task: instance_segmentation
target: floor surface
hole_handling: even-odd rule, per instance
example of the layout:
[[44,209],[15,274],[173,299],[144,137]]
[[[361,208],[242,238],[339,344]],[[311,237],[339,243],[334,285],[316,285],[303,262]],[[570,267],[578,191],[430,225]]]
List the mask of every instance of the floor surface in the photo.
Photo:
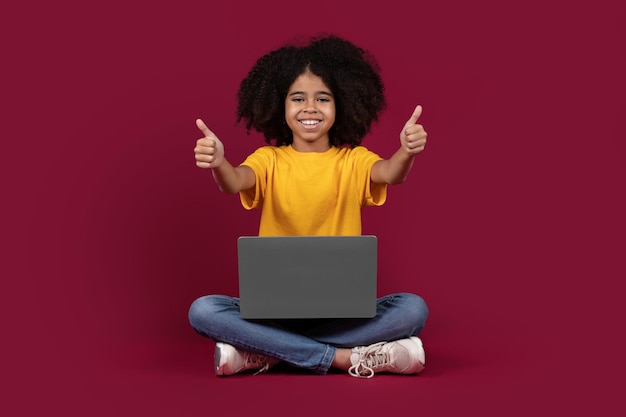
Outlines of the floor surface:
[[379,374],[371,379],[357,379],[337,370],[321,377],[282,364],[267,373],[258,375],[246,374],[217,378],[212,370],[214,343],[193,334],[180,341],[119,340],[115,342],[93,339],[88,342],[78,336],[63,341],[51,339],[58,345],[47,347],[45,341],[24,346],[17,354],[21,361],[8,364],[9,373],[2,378],[12,383],[2,407],[12,416],[29,416],[51,414],[69,416],[186,416],[219,415],[246,416],[254,413],[297,416],[344,415],[375,416],[403,411],[416,415],[439,416],[474,415],[486,416],[621,415],[620,384],[613,381],[609,363],[594,352],[590,343],[572,343],[565,351],[563,343],[550,346],[549,339],[539,334],[534,337],[515,337],[512,332],[479,336],[444,324],[422,334],[427,354],[427,368],[417,376]]

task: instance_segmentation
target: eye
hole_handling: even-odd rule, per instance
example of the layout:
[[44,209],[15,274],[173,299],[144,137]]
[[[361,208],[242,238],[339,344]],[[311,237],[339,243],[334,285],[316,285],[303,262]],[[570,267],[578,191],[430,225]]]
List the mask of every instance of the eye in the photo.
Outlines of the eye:
[[317,100],[320,102],[327,103],[331,101],[332,100],[328,97],[319,97]]
[[305,100],[301,97],[293,97],[292,100],[294,102],[302,102]]

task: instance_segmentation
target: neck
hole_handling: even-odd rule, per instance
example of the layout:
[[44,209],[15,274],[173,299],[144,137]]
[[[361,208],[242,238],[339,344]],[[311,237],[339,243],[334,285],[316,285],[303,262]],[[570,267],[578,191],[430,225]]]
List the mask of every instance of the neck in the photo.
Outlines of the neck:
[[293,149],[299,152],[316,152],[320,153],[328,151],[331,147],[329,141],[317,141],[313,142],[303,141],[294,140],[292,144]]

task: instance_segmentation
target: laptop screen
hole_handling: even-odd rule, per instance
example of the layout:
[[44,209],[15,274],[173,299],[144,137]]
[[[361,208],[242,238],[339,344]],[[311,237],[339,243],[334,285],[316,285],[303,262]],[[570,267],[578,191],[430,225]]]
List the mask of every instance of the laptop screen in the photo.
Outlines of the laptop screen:
[[243,318],[255,319],[270,318],[351,318],[372,317],[376,314],[377,240],[376,236],[289,236],[273,237],[243,236],[238,239],[238,265],[241,314]]

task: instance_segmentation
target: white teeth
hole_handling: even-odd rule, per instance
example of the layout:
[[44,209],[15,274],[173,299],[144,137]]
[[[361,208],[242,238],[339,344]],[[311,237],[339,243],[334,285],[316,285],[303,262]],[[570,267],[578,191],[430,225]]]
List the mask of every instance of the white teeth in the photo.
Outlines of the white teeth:
[[320,123],[319,121],[315,120],[302,120],[301,123],[307,125],[314,125]]

